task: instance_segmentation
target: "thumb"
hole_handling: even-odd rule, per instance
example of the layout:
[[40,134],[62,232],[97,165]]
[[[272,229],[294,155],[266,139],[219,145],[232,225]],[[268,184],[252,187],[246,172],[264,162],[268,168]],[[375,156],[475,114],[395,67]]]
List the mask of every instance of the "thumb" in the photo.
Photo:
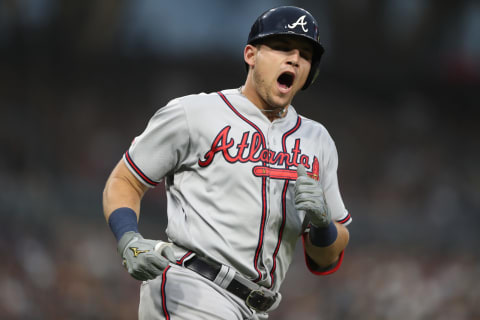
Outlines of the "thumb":
[[165,247],[162,253],[163,256],[167,258],[170,262],[175,263],[176,263],[175,255],[174,254],[173,250],[170,246],[166,246],[168,247]]
[[159,252],[163,257],[167,258],[170,262],[175,263],[176,261],[174,253],[172,248],[171,247],[171,243],[160,241],[157,243],[155,247],[155,251]]
[[303,176],[307,176],[306,168],[301,164],[299,164],[297,170],[297,176],[299,177]]

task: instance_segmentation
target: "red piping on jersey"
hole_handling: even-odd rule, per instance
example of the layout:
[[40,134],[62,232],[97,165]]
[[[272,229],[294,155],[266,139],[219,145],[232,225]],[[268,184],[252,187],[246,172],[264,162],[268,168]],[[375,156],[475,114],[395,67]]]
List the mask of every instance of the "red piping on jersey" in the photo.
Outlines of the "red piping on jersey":
[[166,305],[166,296],[165,289],[167,280],[166,275],[167,272],[170,268],[170,266],[167,266],[162,274],[161,296],[162,300],[162,307],[165,317],[166,320],[170,320],[170,316]]
[[[286,196],[289,184],[289,180],[285,180],[284,186],[281,199],[282,201],[282,222],[279,229],[279,233],[276,247],[272,258],[273,264],[272,268],[270,272],[271,282],[270,288],[273,287],[275,279],[274,277],[274,273],[276,269],[276,259],[281,243],[284,229],[286,222]],[[286,141],[287,137],[294,133],[300,127],[301,123],[301,119],[302,118],[298,117],[295,126],[290,130],[285,133],[282,138],[282,144],[283,152],[287,153],[286,146]],[[288,170],[288,165],[286,162],[286,170]],[[296,174],[295,177],[296,179]]]
[[270,288],[272,288],[274,284],[275,280],[274,274],[276,269],[277,263],[276,259],[281,243],[284,229],[286,221],[286,195],[288,188],[289,182],[287,179],[284,183],[284,187],[282,193],[282,220],[281,225],[279,229],[279,233],[276,247],[274,252],[273,255],[272,262],[273,260],[273,265],[270,272],[271,281]]
[[[264,237],[265,225],[267,213],[266,185],[266,181],[267,177],[262,177],[262,216],[259,233],[259,239],[256,250],[254,260],[254,268],[259,276],[253,281],[257,282],[261,280],[262,274],[258,267],[258,262],[263,245]],[[251,126],[261,135],[263,148],[266,149],[265,137],[261,130],[252,122],[245,117],[241,114],[236,109],[225,96],[222,92],[216,92],[222,99],[229,108],[240,118]],[[262,165],[267,166],[267,162],[264,161]]]
[[129,151],[126,151],[125,156],[126,159],[128,163],[141,178],[148,184],[152,186],[157,186],[158,184],[158,182],[156,182],[148,178],[136,165],[131,158],[129,154]]
[[351,215],[348,213],[346,217],[344,219],[337,221],[338,223],[343,224],[347,223],[351,218]]
[[192,251],[188,251],[183,257],[177,260],[176,259],[176,264],[179,265],[183,265],[184,260],[189,257],[189,256],[193,254],[193,252]]

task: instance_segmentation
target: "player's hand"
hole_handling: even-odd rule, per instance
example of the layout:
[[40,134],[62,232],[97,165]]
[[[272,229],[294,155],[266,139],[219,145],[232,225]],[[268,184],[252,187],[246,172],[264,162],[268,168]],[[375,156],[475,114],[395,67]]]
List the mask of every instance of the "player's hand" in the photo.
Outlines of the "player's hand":
[[123,235],[118,243],[118,251],[123,259],[123,263],[130,275],[132,275],[135,279],[144,281],[145,280],[153,279],[162,274],[163,270],[168,266],[169,262],[175,263],[174,254],[170,244],[162,241],[145,239],[138,233],[131,231]]
[[299,164],[297,171],[297,178],[295,186],[295,209],[305,211],[308,218],[313,225],[320,228],[328,226],[332,220],[330,211],[326,202],[324,194],[319,182],[309,177],[304,166]]

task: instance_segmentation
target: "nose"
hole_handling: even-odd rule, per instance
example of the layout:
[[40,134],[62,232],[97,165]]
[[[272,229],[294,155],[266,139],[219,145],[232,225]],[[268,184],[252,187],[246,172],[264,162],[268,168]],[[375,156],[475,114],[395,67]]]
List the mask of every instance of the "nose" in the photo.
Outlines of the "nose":
[[300,52],[298,49],[293,49],[289,51],[289,54],[287,64],[291,65],[295,67],[297,67],[299,66]]

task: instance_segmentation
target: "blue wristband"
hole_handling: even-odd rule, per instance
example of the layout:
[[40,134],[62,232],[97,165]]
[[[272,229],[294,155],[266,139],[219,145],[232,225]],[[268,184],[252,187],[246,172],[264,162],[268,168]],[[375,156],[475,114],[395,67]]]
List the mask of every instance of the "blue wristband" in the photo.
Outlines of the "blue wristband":
[[321,247],[325,247],[329,246],[334,243],[337,238],[338,232],[334,222],[330,222],[328,226],[324,228],[319,228],[312,225],[310,229],[309,236],[311,243],[315,246]]
[[122,207],[117,209],[112,212],[108,220],[108,224],[118,242],[123,234],[130,231],[138,232],[138,227],[137,216],[135,212],[130,208],[126,207]]

